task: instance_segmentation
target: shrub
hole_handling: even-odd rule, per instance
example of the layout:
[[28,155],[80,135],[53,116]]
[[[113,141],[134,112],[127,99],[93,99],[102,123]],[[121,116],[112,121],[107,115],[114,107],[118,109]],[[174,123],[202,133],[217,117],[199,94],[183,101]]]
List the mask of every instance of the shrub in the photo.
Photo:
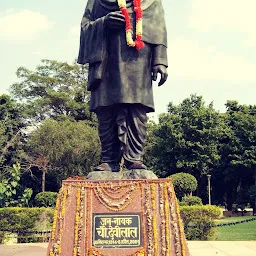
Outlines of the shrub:
[[34,200],[35,206],[40,207],[55,207],[56,202],[58,193],[56,192],[41,192],[36,195]]
[[169,178],[171,178],[173,183],[175,192],[178,199],[179,198],[181,201],[182,197],[183,197],[190,194],[191,193],[196,190],[197,186],[197,182],[196,178],[192,175],[187,173],[184,173],[180,172],[182,173],[177,173],[170,176]]
[[[18,242],[23,242],[24,238],[23,233],[27,231],[41,231],[50,230],[52,225],[53,219],[53,215],[54,209],[50,208],[21,208],[17,207],[13,208],[0,208],[0,244],[3,233],[2,231],[14,231],[18,234],[18,238],[23,237]],[[24,241],[27,242],[29,241]]]
[[[37,227],[38,223],[38,222],[42,222],[42,218],[43,219],[49,223],[49,227],[50,229],[53,217],[53,213],[54,209],[50,208],[23,208],[15,207],[11,208],[0,208],[0,231],[7,230],[15,230],[20,231],[29,230],[33,230],[33,228]],[[40,226],[43,227],[43,223],[41,223]]]
[[188,240],[208,240],[213,238],[216,231],[216,229],[210,226],[214,224],[214,220],[220,218],[221,212],[221,208],[212,205],[202,206],[204,205],[198,206],[199,205],[195,206],[181,206],[180,209],[181,214],[184,224],[184,229],[186,236]]
[[181,203],[180,201],[180,206],[188,206],[199,205],[203,205],[202,200],[202,199],[196,196],[185,196],[184,198],[183,196]]
[[24,191],[23,189],[19,183],[20,181],[21,175],[20,170],[21,168],[19,163],[16,164],[13,164],[13,169],[12,167],[9,171],[9,177],[4,177],[0,182],[0,207],[8,207],[12,206],[12,207],[16,206],[21,207],[25,207],[29,206],[29,204],[33,191],[31,188],[26,188]]

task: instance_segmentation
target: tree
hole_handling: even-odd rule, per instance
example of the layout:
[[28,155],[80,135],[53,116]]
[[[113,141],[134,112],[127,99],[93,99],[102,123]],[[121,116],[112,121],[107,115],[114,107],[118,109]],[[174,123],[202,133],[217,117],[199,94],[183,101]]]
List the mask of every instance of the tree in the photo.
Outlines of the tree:
[[42,60],[40,65],[37,66],[35,72],[23,67],[18,68],[17,72],[17,76],[21,81],[12,85],[11,86],[11,94],[17,99],[24,101],[28,115],[34,121],[39,122],[49,117],[56,120],[62,120],[63,117],[78,121],[79,120],[88,120],[95,124],[96,124],[95,116],[89,112],[89,95],[86,90],[87,86],[87,66],[75,64],[71,65],[65,62],[60,62],[53,60]]
[[[35,165],[40,167],[42,171],[42,177],[44,181],[45,173],[49,171],[57,173],[60,181],[70,176],[79,175],[86,175],[91,169],[95,165],[99,163],[100,145],[97,130],[89,125],[84,121],[72,121],[70,120],[58,121],[51,119],[47,119],[34,131],[30,135],[28,143],[28,151],[33,159],[32,161]],[[43,188],[44,184],[42,184]]]
[[[21,102],[27,115],[26,120],[34,131],[31,138],[28,132],[29,145],[25,147],[26,153],[26,168],[31,171],[31,178],[37,180],[39,171],[41,172],[42,186],[43,191],[45,188],[45,174],[51,171],[52,181],[56,173],[60,174],[59,179],[75,173],[86,173],[89,169],[90,163],[97,162],[98,153],[98,139],[94,135],[96,134],[96,116],[89,111],[89,94],[87,91],[87,81],[88,67],[83,65],[70,64],[53,60],[42,60],[35,70],[30,70],[24,67],[18,68],[17,72],[18,82],[12,85],[10,90],[13,97]],[[76,135],[81,140],[82,151],[76,154],[69,148],[61,139],[66,136],[67,144],[69,144],[71,135],[73,142]],[[82,165],[81,161],[83,152],[88,156],[89,149],[82,148],[86,145],[81,139],[85,139],[86,143],[91,146],[95,156],[90,155],[91,158],[87,159]],[[64,147],[67,151],[56,152],[50,145],[58,146],[57,140],[53,143],[49,136],[54,136],[60,138],[62,150]],[[68,135],[61,125],[64,125],[66,129],[70,128],[73,133],[76,125],[77,129],[75,132],[81,132],[85,137],[76,134]],[[93,137],[92,141],[86,142],[90,133]],[[27,178],[27,173],[22,176],[21,181],[27,183],[23,176]],[[50,134],[47,134],[46,127],[50,129]],[[78,151],[78,140],[75,147]],[[44,134],[45,138],[41,137],[40,133]],[[64,170],[62,176],[60,169]],[[64,154],[61,159],[60,154]]]
[[186,99],[176,108],[171,104],[169,104],[169,114],[176,115],[179,119],[179,123],[175,122],[176,125],[181,125],[182,131],[182,137],[179,144],[180,148],[181,158],[176,162],[176,167],[180,169],[184,169],[198,178],[211,172],[218,164],[219,157],[217,148],[220,132],[222,127],[221,118],[218,112],[214,109],[212,104],[206,107],[201,96],[191,95],[191,97]]
[[243,204],[250,201],[247,195],[250,188],[251,187],[256,184],[256,106],[239,105],[237,101],[228,101],[226,105],[227,108],[227,112],[225,116],[225,120],[230,130],[229,135],[225,141],[221,142],[220,146],[221,160],[221,169],[219,171],[223,178],[223,188],[225,188],[226,200],[227,198],[228,209],[231,209],[233,203]]
[[184,196],[188,196],[192,194],[197,188],[197,182],[196,178],[192,175],[187,173],[177,173],[172,175],[168,178],[171,178],[172,180],[176,195],[180,201]]
[[6,174],[8,177],[8,172],[16,162],[21,162],[22,160],[23,151],[22,147],[22,143],[24,139],[24,130],[26,126],[24,110],[22,106],[13,100],[9,95],[4,94],[0,96],[0,177],[3,178]]
[[182,101],[182,103],[176,106],[170,103],[168,107],[168,113],[160,115],[159,120],[159,124],[153,127],[153,140],[152,145],[147,157],[153,165],[153,168],[160,177],[165,177],[178,172],[184,172],[192,174],[198,181],[199,185],[198,194],[205,194],[206,180],[202,179],[208,174],[212,172],[218,166],[220,157],[218,150],[218,143],[223,131],[225,128],[224,118],[214,109],[212,104],[206,106],[201,96],[191,95],[190,97]]
[[9,177],[5,177],[5,178],[0,180],[0,207],[17,206],[28,206],[29,202],[33,192],[31,188],[27,188],[23,189],[21,185],[19,183],[21,174],[20,170],[21,170],[20,164],[18,163],[13,165],[13,167],[10,171],[10,173]]

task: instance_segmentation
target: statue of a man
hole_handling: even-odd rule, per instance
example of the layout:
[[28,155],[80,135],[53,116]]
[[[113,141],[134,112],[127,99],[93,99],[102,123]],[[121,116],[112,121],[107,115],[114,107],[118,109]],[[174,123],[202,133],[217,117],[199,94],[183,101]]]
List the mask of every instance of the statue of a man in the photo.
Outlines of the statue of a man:
[[127,169],[147,169],[142,161],[146,132],[147,113],[154,111],[152,80],[156,81],[158,73],[162,76],[158,85],[160,86],[167,80],[167,38],[163,7],[160,0],[125,0],[88,0],[81,24],[80,46],[78,63],[83,64],[89,63],[88,90],[91,91],[90,110],[96,113],[98,120],[98,131],[102,146],[101,159],[101,164],[94,169],[98,171],[118,171],[122,156]]

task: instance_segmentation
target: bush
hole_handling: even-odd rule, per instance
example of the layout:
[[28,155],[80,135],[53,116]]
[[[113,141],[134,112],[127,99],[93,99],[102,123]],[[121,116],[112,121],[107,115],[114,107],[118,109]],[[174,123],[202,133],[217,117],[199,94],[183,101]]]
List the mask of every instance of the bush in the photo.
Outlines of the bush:
[[169,178],[171,178],[173,183],[175,192],[178,199],[181,200],[184,196],[188,195],[197,189],[197,182],[196,178],[192,175],[187,173],[184,173],[180,172],[182,173],[177,173],[170,176]]
[[203,205],[202,200],[202,199],[196,196],[185,196],[184,198],[183,196],[181,203],[180,201],[180,206],[188,206],[199,205]]
[[50,230],[52,225],[53,219],[53,215],[54,209],[50,208],[22,208],[17,207],[13,208],[0,208],[0,244],[1,242],[1,237],[3,237],[3,231],[15,231],[18,235],[19,242],[28,242],[24,237],[23,233],[27,231],[41,231]]
[[34,228],[37,228],[38,223],[41,222],[40,226],[43,228],[43,226],[44,226],[42,222],[43,220],[49,223],[49,229],[51,226],[53,217],[53,213],[54,209],[50,208],[23,208],[15,207],[11,208],[0,208],[0,231],[9,230],[15,230],[19,231],[30,230],[34,230]]
[[56,202],[58,193],[56,192],[41,192],[36,195],[34,200],[35,206],[40,207],[55,207]]
[[213,238],[216,231],[216,229],[210,226],[214,224],[214,220],[220,218],[221,214],[221,208],[217,207],[218,206],[209,205],[205,206],[201,205],[202,206],[182,206],[180,207],[180,211],[184,224],[184,229],[186,236],[188,240],[209,240]]

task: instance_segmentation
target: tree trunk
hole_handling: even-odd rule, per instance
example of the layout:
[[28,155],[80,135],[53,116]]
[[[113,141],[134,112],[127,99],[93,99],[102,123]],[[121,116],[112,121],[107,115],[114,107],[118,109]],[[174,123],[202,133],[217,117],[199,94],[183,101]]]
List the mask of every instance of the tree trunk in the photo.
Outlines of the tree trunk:
[[42,169],[42,192],[45,192],[45,179],[46,173],[46,169]]
[[228,211],[232,211],[232,206],[233,202],[232,195],[232,189],[229,188],[227,192],[227,203],[226,201],[227,205],[227,209]]
[[[255,196],[253,204],[253,213],[255,216],[256,212],[256,196]],[[254,175],[254,183],[256,189],[256,170],[254,170],[255,174]]]

